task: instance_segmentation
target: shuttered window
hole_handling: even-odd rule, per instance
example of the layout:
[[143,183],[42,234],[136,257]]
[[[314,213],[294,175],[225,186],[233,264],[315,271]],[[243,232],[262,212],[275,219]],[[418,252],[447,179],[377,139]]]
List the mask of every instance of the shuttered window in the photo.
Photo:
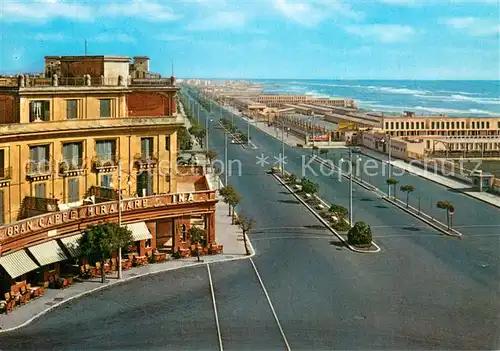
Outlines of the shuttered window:
[[35,185],[35,197],[42,198],[46,198],[46,184],[44,183],[38,183],[36,184]]

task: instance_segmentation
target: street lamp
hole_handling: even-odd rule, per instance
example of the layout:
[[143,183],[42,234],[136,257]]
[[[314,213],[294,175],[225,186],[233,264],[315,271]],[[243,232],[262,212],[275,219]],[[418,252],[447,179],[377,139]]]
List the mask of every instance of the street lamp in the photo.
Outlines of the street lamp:
[[[351,168],[349,172],[349,219],[350,225],[352,228],[353,224],[353,188],[352,183],[353,185],[352,168],[352,151],[350,147],[349,150],[349,159],[351,164]],[[341,158],[340,161],[343,162],[343,158]]]
[[[118,163],[118,181],[117,179],[118,185],[118,221],[119,227],[122,227],[122,198],[121,177],[121,173],[122,171],[121,167],[121,163]],[[118,279],[122,279],[122,250],[121,245],[118,250]],[[130,180],[127,183],[127,184],[130,188],[131,183],[132,184]],[[110,186],[113,187],[113,185],[111,182]],[[130,176],[129,174],[129,180]]]
[[284,120],[282,120],[282,152],[281,157],[282,165],[281,163],[282,171],[282,177],[284,177],[285,173],[285,159],[284,152],[285,148],[284,137]]
[[[386,143],[387,143],[388,151],[388,178],[386,179],[390,179],[391,177],[391,140],[390,135],[387,135],[387,140],[382,138],[381,143],[385,144]],[[388,196],[390,199],[391,194],[390,189],[390,185],[388,188]]]

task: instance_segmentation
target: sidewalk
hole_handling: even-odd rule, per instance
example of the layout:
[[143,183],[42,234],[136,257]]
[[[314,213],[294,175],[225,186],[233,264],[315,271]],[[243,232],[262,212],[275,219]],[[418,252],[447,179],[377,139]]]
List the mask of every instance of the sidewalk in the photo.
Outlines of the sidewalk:
[[[47,312],[64,303],[90,293],[122,283],[138,277],[181,268],[206,264],[210,263],[228,261],[248,258],[253,256],[246,256],[243,242],[242,231],[236,226],[231,224],[231,218],[228,214],[228,206],[220,201],[216,206],[216,217],[215,221],[216,229],[216,242],[220,245],[224,245],[224,253],[219,255],[201,256],[202,263],[198,263],[196,257],[192,257],[184,259],[171,259],[167,262],[151,264],[141,267],[136,267],[123,272],[123,279],[119,281],[115,275],[109,276],[104,284],[100,283],[100,278],[75,283],[70,287],[64,290],[52,289],[47,289],[44,296],[32,301],[25,305],[18,307],[8,314],[0,314],[0,336],[2,331],[23,326],[27,324],[37,317]],[[250,242],[248,239],[250,251],[253,252]]]
[[[432,172],[427,171],[419,167],[411,165],[401,160],[391,160],[391,165],[395,166],[408,172],[442,185],[452,189],[461,190],[472,187],[470,184],[452,179]],[[497,207],[500,207],[500,197],[489,193],[472,191],[462,191],[462,193]],[[388,164],[387,155],[362,147],[362,153],[368,156],[379,160]]]

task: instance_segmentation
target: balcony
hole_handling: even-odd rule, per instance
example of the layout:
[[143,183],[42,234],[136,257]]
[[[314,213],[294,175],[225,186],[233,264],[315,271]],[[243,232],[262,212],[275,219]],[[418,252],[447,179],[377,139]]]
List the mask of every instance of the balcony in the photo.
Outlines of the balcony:
[[65,177],[70,176],[76,176],[81,175],[85,173],[86,165],[85,159],[81,158],[77,158],[79,159],[64,160],[59,163],[59,174]]
[[29,161],[26,165],[26,177],[31,180],[41,180],[48,179],[52,173],[51,160],[42,160],[40,161]]
[[92,195],[95,199],[95,203],[100,203],[110,201],[116,201],[119,199],[119,195],[117,190],[110,188],[94,186],[91,186],[88,190],[86,196],[87,197],[92,197]]
[[148,155],[136,154],[134,157],[134,165],[139,169],[151,169],[156,167],[158,162],[158,157],[154,154]]
[[19,214],[18,215],[18,220],[32,217],[44,214],[51,212],[58,212],[58,199],[46,198],[42,198],[29,196],[25,196],[22,202]]
[[132,86],[175,86],[175,79],[169,78],[147,78],[143,79],[133,78],[134,79],[129,79],[129,84]]
[[92,159],[92,166],[95,172],[100,173],[104,173],[114,171],[117,167],[118,169],[118,157],[115,155],[111,155],[106,157],[99,156]]

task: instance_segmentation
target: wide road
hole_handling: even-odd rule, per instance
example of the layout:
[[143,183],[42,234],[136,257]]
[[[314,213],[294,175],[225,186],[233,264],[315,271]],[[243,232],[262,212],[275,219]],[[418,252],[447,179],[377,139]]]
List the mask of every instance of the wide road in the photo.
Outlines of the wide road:
[[[285,337],[291,349],[498,349],[498,257],[489,257],[496,247],[498,237],[491,237],[483,256],[468,238],[460,240],[443,236],[409,216],[391,207],[363,188],[355,187],[355,220],[363,220],[372,225],[376,241],[384,251],[378,254],[356,254],[341,246],[328,231],[269,175],[264,172],[269,168],[256,165],[256,157],[263,153],[272,157],[280,152],[280,142],[252,128],[252,140],[259,149],[245,149],[238,145],[228,145],[228,159],[241,161],[241,174],[229,176],[229,181],[244,197],[237,211],[257,219],[256,228],[250,236],[257,253],[252,261],[246,260],[210,265],[222,342],[225,349],[285,350]],[[14,333],[0,334],[0,349],[48,350],[105,349],[218,349],[218,337],[208,272],[206,265],[139,279],[72,303]],[[347,182],[334,176],[319,175],[313,179],[320,184],[320,195],[332,203],[348,204]],[[302,156],[308,152],[286,147],[286,152],[290,157],[287,167],[298,175],[301,168]],[[212,126],[210,146],[224,155],[224,139],[221,131]],[[234,118],[243,131],[246,124],[238,118]],[[253,263],[263,282],[259,282]],[[319,170],[319,165],[312,164],[313,169]]]

